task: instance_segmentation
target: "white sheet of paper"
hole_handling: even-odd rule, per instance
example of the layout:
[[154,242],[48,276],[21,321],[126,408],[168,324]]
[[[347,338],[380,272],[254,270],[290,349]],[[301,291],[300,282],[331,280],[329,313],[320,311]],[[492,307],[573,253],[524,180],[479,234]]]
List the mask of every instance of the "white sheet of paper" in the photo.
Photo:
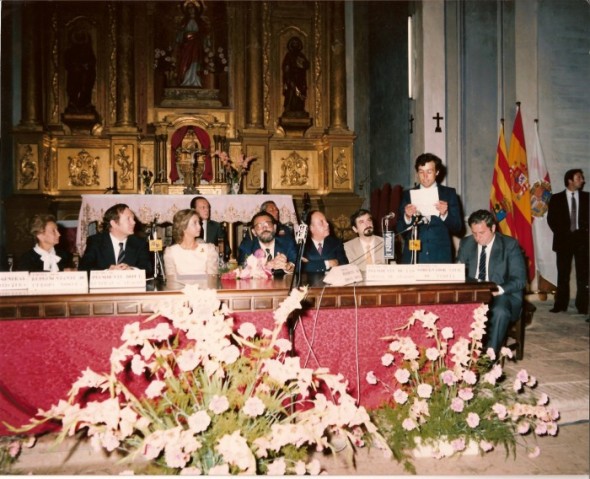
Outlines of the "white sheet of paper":
[[431,216],[433,215],[438,216],[439,212],[435,207],[435,205],[439,200],[437,188],[431,188],[425,189],[422,188],[414,190],[410,190],[411,203],[417,207],[418,212],[424,216]]

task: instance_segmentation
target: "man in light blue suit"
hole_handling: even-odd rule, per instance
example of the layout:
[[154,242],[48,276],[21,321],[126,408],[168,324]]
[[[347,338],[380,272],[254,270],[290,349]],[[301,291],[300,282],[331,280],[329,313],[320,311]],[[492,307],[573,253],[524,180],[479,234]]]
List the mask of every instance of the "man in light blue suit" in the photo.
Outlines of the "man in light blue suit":
[[[417,253],[417,263],[449,263],[453,262],[452,235],[460,235],[463,229],[463,223],[460,205],[455,189],[437,184],[436,181],[442,170],[442,160],[435,155],[428,152],[416,157],[415,166],[420,185],[412,189],[437,189],[438,202],[433,206],[439,214],[423,217],[416,205],[412,204],[410,190],[404,191],[398,217],[397,231],[401,233],[409,229],[413,224],[417,224],[420,249]],[[404,247],[401,263],[406,264],[412,263],[412,251],[408,248],[411,230],[404,234]]]
[[496,231],[496,226],[493,214],[486,210],[477,210],[469,216],[468,223],[473,235],[462,238],[459,248],[457,261],[466,265],[468,277],[482,281],[488,281],[497,284],[498,290],[492,293],[493,297],[489,306],[486,348],[492,347],[497,354],[503,345],[509,325],[517,320],[521,311],[527,276],[524,257],[517,241]]

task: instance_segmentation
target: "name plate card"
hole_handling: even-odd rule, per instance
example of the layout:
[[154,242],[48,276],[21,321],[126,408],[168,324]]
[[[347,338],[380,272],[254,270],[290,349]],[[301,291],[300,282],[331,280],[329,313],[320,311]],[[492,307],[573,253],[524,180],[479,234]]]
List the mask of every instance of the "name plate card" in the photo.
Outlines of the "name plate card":
[[129,270],[116,270],[90,271],[90,289],[108,290],[115,291],[145,291],[146,287],[146,281],[145,270],[139,269],[133,269]]
[[29,272],[23,271],[17,272],[0,272],[0,292],[4,293],[7,292],[24,291],[28,290],[29,286]]
[[390,265],[367,265],[366,274],[366,282],[372,282],[384,284],[393,284],[398,285],[405,284],[465,282],[465,264],[428,264],[406,265],[388,264]]
[[86,271],[75,271],[73,272],[30,272],[29,293],[45,294],[60,293],[70,293],[75,294],[88,292],[88,280]]

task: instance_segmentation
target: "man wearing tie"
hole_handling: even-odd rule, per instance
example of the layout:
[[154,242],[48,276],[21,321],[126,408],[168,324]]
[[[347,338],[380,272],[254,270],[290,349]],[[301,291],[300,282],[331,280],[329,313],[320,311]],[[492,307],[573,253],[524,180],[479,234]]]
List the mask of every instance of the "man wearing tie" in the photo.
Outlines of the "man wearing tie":
[[526,283],[526,270],[523,254],[517,241],[496,231],[494,216],[488,210],[477,210],[469,216],[468,223],[473,235],[462,238],[459,248],[457,262],[466,264],[467,276],[482,281],[494,282],[499,290],[492,292],[493,297],[489,306],[486,348],[491,348],[498,354],[504,342],[510,323],[516,321],[520,315]]
[[374,235],[373,219],[371,213],[365,209],[359,209],[352,214],[350,219],[352,230],[359,236],[344,243],[344,247],[349,263],[357,265],[361,271],[366,271],[367,264],[385,264],[384,253],[383,238]]
[[146,270],[146,278],[153,277],[153,267],[149,253],[147,241],[134,235],[135,218],[133,213],[126,204],[116,204],[108,209],[104,214],[102,232],[88,237],[86,249],[79,263],[79,270],[123,270],[136,268]]
[[330,226],[325,216],[321,211],[310,211],[309,218],[309,234],[307,238],[302,260],[302,271],[305,273],[324,273],[333,267],[349,263],[344,249],[343,242],[338,238],[330,233]]
[[229,258],[231,252],[231,248],[227,239],[224,231],[220,223],[210,219],[211,206],[208,200],[202,196],[195,196],[190,203],[190,207],[196,211],[201,220],[202,224],[203,238],[205,242],[213,244],[218,247],[219,240],[222,240],[224,245],[224,257]]
[[290,273],[294,271],[294,266],[297,256],[297,251],[295,242],[293,238],[288,236],[277,236],[277,226],[275,218],[269,213],[263,211],[255,214],[250,223],[253,236],[253,240],[248,242],[242,242],[238,249],[238,262],[240,265],[245,264],[247,257],[253,254],[260,249],[266,254],[267,259],[266,266],[274,271],[272,273],[279,274]]
[[571,169],[565,173],[564,178],[565,190],[552,196],[548,206],[548,224],[553,232],[553,249],[556,253],[557,270],[558,276],[554,307],[549,311],[556,313],[567,310],[570,297],[570,290],[569,286],[572,260],[575,259],[576,281],[577,290],[575,304],[579,314],[588,314],[589,256],[589,193],[582,191],[585,181],[582,169]]

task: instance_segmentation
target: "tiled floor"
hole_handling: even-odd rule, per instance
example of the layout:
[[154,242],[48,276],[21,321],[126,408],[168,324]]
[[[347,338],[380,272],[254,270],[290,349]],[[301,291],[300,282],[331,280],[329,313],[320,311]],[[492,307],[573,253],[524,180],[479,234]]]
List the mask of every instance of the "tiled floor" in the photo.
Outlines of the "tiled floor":
[[[540,437],[538,444],[541,449],[541,456],[530,460],[522,447],[518,447],[516,457],[506,457],[504,450],[497,450],[482,456],[464,456],[441,460],[421,458],[414,461],[418,475],[481,476],[562,475],[589,476],[590,431],[589,426],[589,365],[590,361],[589,324],[585,322],[585,316],[564,313],[550,314],[551,301],[538,301],[533,301],[537,308],[532,324],[526,329],[525,354],[523,360],[505,364],[505,371],[514,373],[522,368],[537,377],[539,384],[538,389],[548,394],[552,402],[561,412],[560,429],[557,437]],[[26,450],[12,472],[22,474],[75,474],[94,475],[115,474],[129,467],[116,464],[114,457],[109,458],[91,451],[86,443],[73,447],[71,441],[56,448],[49,448],[49,440],[45,440],[30,450]],[[360,449],[355,468],[348,463],[344,454],[320,458],[329,475],[409,475],[397,461],[383,459],[377,452]]]

